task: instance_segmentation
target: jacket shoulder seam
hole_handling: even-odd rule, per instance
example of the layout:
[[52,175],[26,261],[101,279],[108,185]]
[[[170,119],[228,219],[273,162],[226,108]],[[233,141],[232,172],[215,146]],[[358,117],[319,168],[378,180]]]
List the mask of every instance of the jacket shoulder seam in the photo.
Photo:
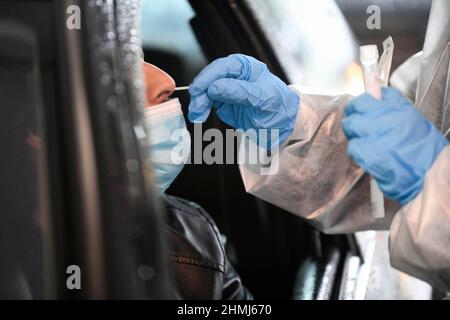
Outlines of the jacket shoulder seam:
[[224,267],[221,263],[205,262],[200,260],[192,257],[191,256],[187,256],[176,254],[171,254],[170,257],[170,261],[173,263],[178,263],[182,264],[193,265],[210,269],[224,273]]

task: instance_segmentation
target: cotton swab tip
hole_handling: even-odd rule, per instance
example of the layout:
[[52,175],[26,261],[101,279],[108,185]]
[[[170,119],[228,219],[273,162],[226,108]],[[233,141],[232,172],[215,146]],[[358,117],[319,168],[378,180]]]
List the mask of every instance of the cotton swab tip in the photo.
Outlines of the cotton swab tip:
[[177,87],[173,90],[176,91],[184,91],[189,89],[189,86],[183,86],[181,87]]

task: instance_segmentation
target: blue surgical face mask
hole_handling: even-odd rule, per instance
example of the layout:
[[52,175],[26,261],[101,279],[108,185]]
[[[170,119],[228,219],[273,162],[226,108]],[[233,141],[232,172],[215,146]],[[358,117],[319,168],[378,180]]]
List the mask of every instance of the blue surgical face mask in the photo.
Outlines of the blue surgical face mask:
[[167,102],[147,108],[145,112],[146,121],[150,130],[151,151],[151,160],[155,175],[155,186],[159,193],[164,193],[181,171],[189,159],[190,154],[191,142],[190,135],[186,128],[186,125],[180,103],[178,99],[172,99]]

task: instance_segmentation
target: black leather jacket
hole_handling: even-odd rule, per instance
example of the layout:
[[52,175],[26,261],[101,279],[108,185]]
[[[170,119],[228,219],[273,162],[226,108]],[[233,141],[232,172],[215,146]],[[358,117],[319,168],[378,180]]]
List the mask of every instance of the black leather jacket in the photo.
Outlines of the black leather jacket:
[[239,276],[228,260],[223,246],[217,226],[207,212],[195,203],[168,195],[162,196],[167,208],[166,234],[168,241],[168,249],[171,262],[173,266],[175,281],[174,296],[178,299],[240,299],[252,299],[251,295],[243,285]]

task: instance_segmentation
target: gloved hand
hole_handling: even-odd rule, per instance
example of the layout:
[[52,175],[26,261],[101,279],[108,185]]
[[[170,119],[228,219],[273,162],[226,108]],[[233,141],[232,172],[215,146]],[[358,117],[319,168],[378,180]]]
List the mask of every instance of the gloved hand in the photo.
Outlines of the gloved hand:
[[349,140],[348,153],[357,163],[377,181],[381,189],[388,198],[397,200],[403,205],[413,199],[422,189],[425,175],[448,142],[432,123],[428,120],[405,98],[397,90],[390,88],[382,88],[382,100],[377,100],[367,93],[355,98],[346,106],[345,113],[347,117],[342,123],[344,132]]
[[[267,69],[266,65],[251,57],[240,54],[235,54],[214,61],[197,76],[189,88],[191,99],[188,117],[192,123],[204,123],[208,117],[212,106],[216,107],[218,116],[222,121],[236,129],[241,129],[245,131],[249,129],[267,129],[267,136],[271,138],[271,130],[279,129],[279,141],[269,141],[266,146],[271,149],[283,143],[293,131],[299,106],[300,99],[286,84]],[[256,141],[261,147],[266,147],[264,142]]]

